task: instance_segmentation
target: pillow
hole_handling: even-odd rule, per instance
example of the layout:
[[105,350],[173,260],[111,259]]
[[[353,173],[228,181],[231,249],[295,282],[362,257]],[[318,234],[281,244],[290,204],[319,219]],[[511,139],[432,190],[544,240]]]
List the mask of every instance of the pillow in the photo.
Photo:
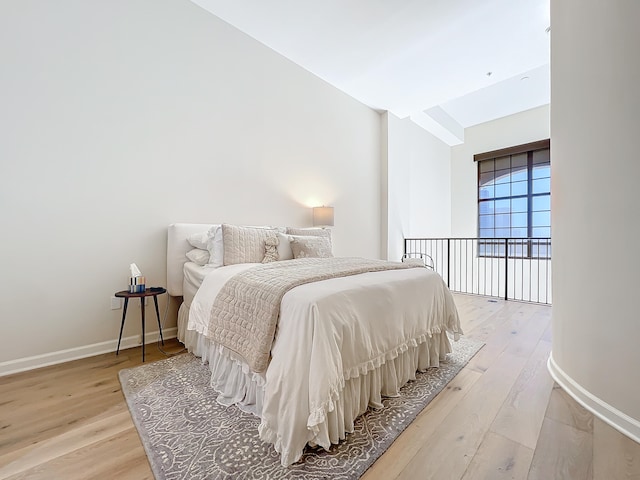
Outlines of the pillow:
[[275,226],[270,226],[266,228],[268,228],[276,230],[279,233],[287,234],[287,227]]
[[274,262],[278,261],[279,257],[278,250],[279,238],[276,236],[270,236],[265,239],[265,254],[262,263],[267,263]]
[[[304,239],[309,237],[311,235],[286,235],[282,233],[278,233],[279,244],[277,248],[278,252],[278,260],[289,260],[295,258],[290,244],[291,240],[300,238]],[[289,229],[292,231],[302,231],[299,229]],[[329,242],[331,245],[330,237],[329,235]],[[318,230],[317,228],[312,230]]]
[[286,233],[290,235],[307,236],[313,236],[326,237],[331,239],[331,229],[313,228],[299,228],[287,227]]
[[193,247],[198,249],[207,250],[207,243],[209,235],[208,232],[203,232],[201,233],[197,233],[190,235],[187,239],[188,243]]
[[261,263],[264,257],[265,251],[265,240],[269,237],[273,237],[277,230],[266,228],[244,227],[226,224],[222,224],[223,246],[223,265],[230,265],[244,263]]
[[316,257],[318,258],[333,257],[330,240],[326,237],[314,236],[293,236],[290,242],[291,249],[295,259],[302,258]]
[[210,259],[210,255],[208,251],[203,249],[195,248],[186,253],[186,257],[191,261],[201,266],[208,264]]
[[213,225],[207,233],[208,239],[205,248],[209,252],[210,258],[208,263],[216,267],[223,266],[224,256],[224,248],[222,228],[221,225]]
[[278,260],[289,260],[294,258],[292,250],[291,251],[290,241],[292,238],[292,236],[281,233],[277,233],[277,237],[279,241],[277,248],[278,254]]

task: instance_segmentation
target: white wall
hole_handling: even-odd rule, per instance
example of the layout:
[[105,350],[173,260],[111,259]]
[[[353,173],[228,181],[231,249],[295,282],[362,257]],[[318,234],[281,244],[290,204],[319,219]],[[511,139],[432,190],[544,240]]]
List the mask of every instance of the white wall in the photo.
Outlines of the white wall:
[[383,244],[386,237],[386,257],[391,260],[399,260],[404,252],[403,238],[408,237],[423,237],[448,236],[450,229],[450,167],[451,151],[450,147],[408,119],[402,120],[390,113],[384,113],[383,118],[383,129],[382,136],[385,141],[383,148],[383,167],[387,167],[383,174],[387,180],[387,203],[382,207],[386,214],[386,232],[383,232]]
[[411,126],[408,140],[412,146],[410,161],[410,184],[411,200],[409,208],[410,216],[409,230],[408,234],[412,237],[445,237],[450,235],[451,227],[451,147],[434,136],[408,120],[404,120],[406,126]]
[[540,107],[474,126],[465,129],[465,143],[452,147],[451,174],[451,233],[453,237],[474,237],[478,236],[477,225],[477,165],[473,160],[473,155],[545,139],[550,138],[549,115],[549,105]]
[[552,106],[551,115],[553,267],[553,345],[550,370],[565,389],[599,416],[640,442],[640,386],[637,369],[640,364],[640,318],[638,304],[638,274],[640,270],[638,184],[640,165],[638,158],[640,60],[632,45],[640,45],[640,31],[637,25],[640,14],[640,3],[626,0],[565,0],[551,2],[552,33],[551,44],[551,78]]
[[[151,285],[165,285],[166,226],[173,222],[228,222],[242,224],[311,225],[311,205],[327,204],[335,207],[334,245],[336,255],[380,256],[380,115],[186,0],[58,0],[18,0],[0,3],[0,96],[0,213],[2,217],[2,247],[0,251],[0,332],[4,345],[0,352],[0,371],[27,357],[94,345],[115,348],[122,310],[109,310],[110,295],[126,287],[129,263],[137,262]],[[138,308],[130,309],[124,337],[140,332]],[[153,330],[154,315],[148,315],[149,329]]]
[[382,136],[387,139],[386,163],[387,167],[386,175],[387,179],[387,218],[382,221],[387,225],[386,237],[387,250],[384,258],[396,260],[403,255],[403,238],[408,236],[410,220],[410,190],[411,146],[404,142],[406,135],[403,122],[397,117],[390,113],[386,113],[382,115],[385,119],[384,124],[388,130],[382,132]]

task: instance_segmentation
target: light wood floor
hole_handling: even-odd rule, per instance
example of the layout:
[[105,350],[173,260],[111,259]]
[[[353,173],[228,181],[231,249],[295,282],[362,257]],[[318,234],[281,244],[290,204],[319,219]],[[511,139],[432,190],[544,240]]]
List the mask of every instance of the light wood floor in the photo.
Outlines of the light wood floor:
[[[572,479],[640,479],[640,445],[628,439],[583,409],[554,384],[545,367],[550,350],[550,328],[551,308],[514,302],[492,301],[482,297],[455,295],[465,333],[487,344],[369,470],[362,479],[464,479]],[[0,479],[153,479],[150,468],[123,398],[117,377],[118,370],[141,364],[140,348],[122,351],[119,356],[108,354],[0,378]],[[147,362],[164,358],[154,345],[147,346]],[[164,349],[175,352],[182,347],[175,341]]]

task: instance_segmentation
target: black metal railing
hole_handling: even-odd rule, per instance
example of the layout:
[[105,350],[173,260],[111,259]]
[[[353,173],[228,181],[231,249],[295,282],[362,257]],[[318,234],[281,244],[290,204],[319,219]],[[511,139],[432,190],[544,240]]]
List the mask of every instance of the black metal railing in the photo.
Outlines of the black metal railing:
[[410,257],[424,255],[431,257],[434,270],[438,272],[446,282],[451,291],[497,297],[507,300],[514,300],[545,304],[551,304],[551,238],[406,238],[404,243],[405,255]]

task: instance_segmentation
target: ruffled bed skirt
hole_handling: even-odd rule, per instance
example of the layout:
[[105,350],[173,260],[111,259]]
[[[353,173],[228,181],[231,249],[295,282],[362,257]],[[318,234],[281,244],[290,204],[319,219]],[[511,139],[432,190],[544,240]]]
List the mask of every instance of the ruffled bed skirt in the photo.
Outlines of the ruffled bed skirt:
[[[419,339],[392,355],[376,368],[345,379],[343,388],[336,398],[329,399],[323,418],[309,418],[308,427],[314,434],[314,444],[329,448],[330,444],[335,444],[344,439],[347,433],[354,432],[354,420],[369,408],[382,408],[382,398],[398,396],[400,388],[410,380],[415,380],[417,371],[423,371],[431,367],[437,367],[452,350],[446,331]],[[212,372],[211,384],[218,393],[217,401],[223,405],[236,405],[242,410],[261,417],[263,405],[265,379],[264,375],[251,372],[247,366],[234,357],[232,353],[196,332],[187,330],[188,308],[180,308],[178,323],[178,337],[192,353],[207,363]],[[281,452],[275,430],[263,422],[260,426],[260,436],[263,440],[273,444],[283,457],[283,464],[293,463],[299,458],[302,452]]]
[[178,311],[177,326],[177,339],[181,342],[188,348],[189,346],[187,342],[191,343],[192,339],[191,337],[195,338],[197,332],[189,332],[189,339],[187,339],[187,329],[189,313],[189,307],[183,302],[180,306]]
[[202,359],[203,362],[208,364],[212,373],[211,384],[218,393],[217,402],[226,406],[235,404],[242,410],[260,417],[262,410],[262,401],[264,397],[264,376],[250,371],[247,365],[232,357],[232,353],[195,331],[187,329],[189,308],[182,304],[178,313],[178,338],[192,354]]

